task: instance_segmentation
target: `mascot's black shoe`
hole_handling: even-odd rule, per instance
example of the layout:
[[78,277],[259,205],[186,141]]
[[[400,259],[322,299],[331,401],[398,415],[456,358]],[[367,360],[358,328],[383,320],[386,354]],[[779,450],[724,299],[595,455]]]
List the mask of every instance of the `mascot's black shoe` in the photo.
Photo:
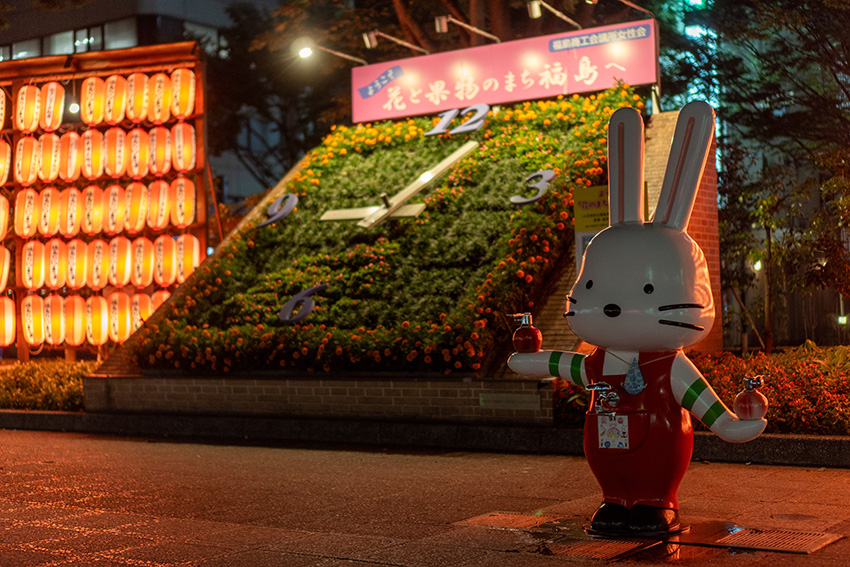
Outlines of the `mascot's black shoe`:
[[628,528],[629,510],[624,506],[612,503],[603,502],[595,512],[591,518],[591,528],[594,532],[609,533],[624,533]]
[[632,533],[642,533],[661,534],[674,532],[678,531],[682,528],[677,510],[656,507],[645,505],[635,505],[629,512],[626,529]]

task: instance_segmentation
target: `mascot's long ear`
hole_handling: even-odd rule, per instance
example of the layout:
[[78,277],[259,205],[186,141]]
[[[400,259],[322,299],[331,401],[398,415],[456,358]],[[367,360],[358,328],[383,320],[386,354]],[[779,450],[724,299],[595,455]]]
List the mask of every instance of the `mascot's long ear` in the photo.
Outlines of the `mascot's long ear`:
[[680,112],[676,126],[657,208],[653,220],[653,224],[665,225],[682,230],[686,228],[692,211],[714,133],[715,119],[714,111],[706,102],[697,101],[687,104]]
[[642,118],[636,109],[625,107],[619,109],[612,114],[608,126],[609,206],[609,225],[631,222],[643,222],[644,200],[644,127]]

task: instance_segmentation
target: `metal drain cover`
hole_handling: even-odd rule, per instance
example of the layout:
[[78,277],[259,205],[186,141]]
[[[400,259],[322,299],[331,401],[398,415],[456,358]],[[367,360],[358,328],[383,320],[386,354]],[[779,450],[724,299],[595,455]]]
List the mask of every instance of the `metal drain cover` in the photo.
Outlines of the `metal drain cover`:
[[789,553],[807,554],[812,553],[841,538],[841,535],[835,534],[800,532],[787,530],[769,529],[741,528],[713,542],[720,546],[767,551],[779,551]]
[[458,522],[460,524],[467,524],[503,528],[526,529],[535,528],[543,524],[557,520],[558,516],[531,515],[512,512],[497,512],[499,511],[485,514]]
[[623,558],[658,544],[658,541],[633,541],[606,539],[582,539],[564,538],[548,544],[541,550],[544,554],[610,561]]

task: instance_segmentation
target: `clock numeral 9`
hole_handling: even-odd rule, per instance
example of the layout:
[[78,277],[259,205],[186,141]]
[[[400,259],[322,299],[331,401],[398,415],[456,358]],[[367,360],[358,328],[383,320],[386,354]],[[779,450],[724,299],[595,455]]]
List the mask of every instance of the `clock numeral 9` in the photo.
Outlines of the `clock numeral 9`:
[[537,189],[537,193],[531,197],[524,197],[517,195],[510,197],[510,202],[517,205],[523,205],[532,203],[541,199],[547,192],[549,184],[556,175],[553,170],[540,170],[526,177],[525,181],[528,182],[537,177],[541,178],[534,183],[529,184],[528,188]]
[[268,208],[266,212],[268,219],[257,225],[257,228],[263,227],[284,219],[294,210],[298,202],[297,196],[291,193],[287,193],[275,200]]
[[[314,294],[322,292],[328,288],[328,284],[320,284],[299,292],[286,302],[279,312],[278,317],[280,321],[286,324],[293,324],[301,322],[312,312],[316,305],[315,301],[310,297]],[[298,312],[293,317],[293,312],[298,308]]]
[[[461,110],[455,109],[448,110],[438,114],[441,118],[437,125],[431,130],[425,133],[424,136],[433,136],[447,133],[452,135],[470,132],[482,128],[490,108],[489,104],[477,104]],[[447,130],[449,124],[460,114],[465,115],[472,114],[471,118],[466,122],[455,128],[450,131]]]

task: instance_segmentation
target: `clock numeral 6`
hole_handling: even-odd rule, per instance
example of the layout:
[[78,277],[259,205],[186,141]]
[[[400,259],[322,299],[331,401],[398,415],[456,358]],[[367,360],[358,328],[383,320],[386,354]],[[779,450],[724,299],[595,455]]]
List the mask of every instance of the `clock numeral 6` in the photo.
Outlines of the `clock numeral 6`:
[[[490,108],[489,104],[477,104],[461,110],[455,109],[448,110],[438,114],[441,118],[437,125],[431,130],[425,133],[424,136],[433,136],[447,133],[452,135],[470,132],[482,128]],[[472,114],[471,118],[466,122],[455,128],[450,131],[447,130],[449,124],[460,114],[465,115]]]
[[268,219],[257,225],[257,228],[263,227],[284,219],[294,210],[298,202],[297,196],[291,193],[287,193],[275,200],[268,208],[266,212]]
[[[279,312],[278,317],[280,321],[286,324],[293,324],[298,323],[305,319],[312,312],[316,305],[311,296],[321,292],[328,288],[328,284],[319,284],[295,294],[290,300],[286,302]],[[298,312],[293,316],[293,312],[298,308]]]
[[524,180],[528,182],[537,177],[541,178],[534,183],[528,185],[529,188],[537,189],[537,193],[531,197],[524,197],[517,195],[510,197],[510,202],[517,205],[523,205],[532,203],[541,199],[547,192],[549,184],[556,175],[553,170],[542,170],[531,174]]

